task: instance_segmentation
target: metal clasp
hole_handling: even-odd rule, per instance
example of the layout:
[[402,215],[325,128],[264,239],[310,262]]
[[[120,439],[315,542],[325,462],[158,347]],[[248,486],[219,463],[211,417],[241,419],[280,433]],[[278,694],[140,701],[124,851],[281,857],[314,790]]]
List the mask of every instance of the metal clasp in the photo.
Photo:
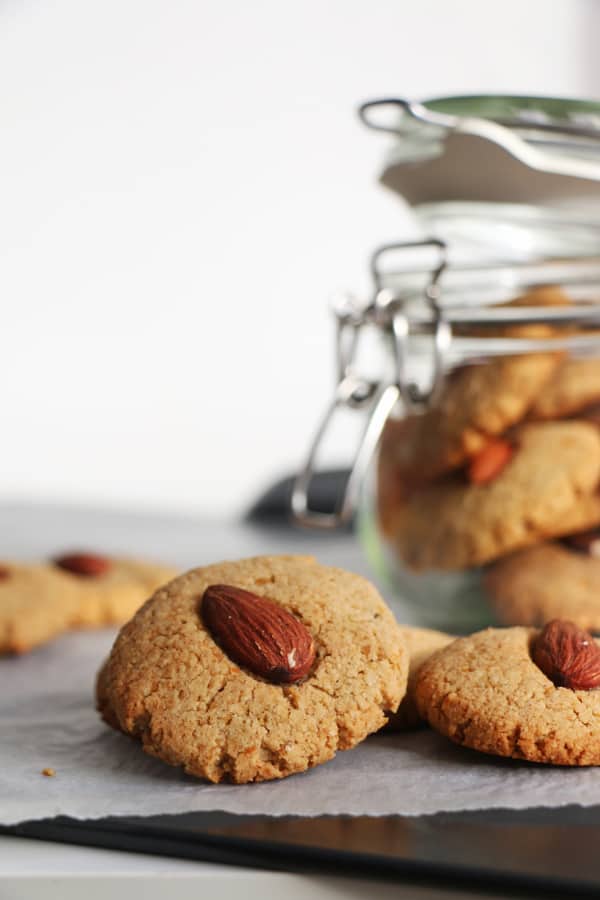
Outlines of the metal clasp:
[[[439,239],[429,238],[424,240],[383,245],[376,250],[371,259],[371,271],[376,291],[374,303],[376,320],[392,333],[395,368],[395,380],[408,413],[421,411],[438,398],[445,372],[446,360],[452,339],[452,328],[445,316],[440,301],[440,279],[447,265],[446,243]],[[411,322],[405,310],[405,300],[383,285],[382,258],[391,251],[428,249],[434,248],[438,253],[437,265],[430,271],[430,278],[423,295],[432,323],[433,352],[431,384],[427,390],[422,390],[409,376],[407,361],[408,355],[408,344],[411,334]]]
[[[305,463],[297,476],[293,487],[291,504],[294,517],[300,525],[332,530],[350,521],[356,507],[360,491],[386,422],[399,400],[409,409],[424,405],[439,391],[444,371],[444,357],[451,338],[451,328],[444,318],[439,302],[439,279],[446,265],[445,243],[432,239],[382,247],[372,256],[371,267],[375,288],[373,302],[361,309],[347,301],[336,308],[337,330],[337,383],[334,395],[318,427]],[[433,270],[425,292],[425,299],[434,323],[434,375],[431,389],[424,394],[408,379],[406,368],[407,344],[410,334],[410,322],[402,307],[402,299],[383,288],[379,264],[384,253],[398,249],[414,249],[433,247],[439,251],[439,262]],[[366,421],[359,440],[344,493],[334,513],[324,513],[309,509],[308,493],[316,470],[317,458],[337,412],[343,408],[355,410],[364,414]],[[378,381],[359,375],[354,369],[361,330],[369,324],[391,331],[394,343],[395,373],[392,381],[383,377]]]
[[[306,526],[327,529],[336,528],[349,522],[354,512],[362,484],[386,422],[400,395],[396,384],[381,386],[374,382],[369,383],[349,373],[337,386],[334,396],[318,428],[305,464],[296,478],[292,493],[292,512],[298,523]],[[310,509],[308,503],[308,491],[314,475],[317,457],[325,436],[337,411],[344,406],[366,411],[366,425],[362,433],[343,496],[335,513],[322,513]]]

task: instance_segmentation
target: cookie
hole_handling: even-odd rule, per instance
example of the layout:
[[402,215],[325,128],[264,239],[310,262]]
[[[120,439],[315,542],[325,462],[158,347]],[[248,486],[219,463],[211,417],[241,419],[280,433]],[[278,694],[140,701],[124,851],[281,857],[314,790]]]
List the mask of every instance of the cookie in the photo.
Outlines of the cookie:
[[[251,782],[279,778],[302,771],[332,758],[338,749],[349,749],[385,723],[387,711],[396,710],[406,688],[409,653],[393,616],[373,586],[363,578],[304,557],[272,556],[222,563],[190,571],[157,592],[121,631],[97,682],[97,706],[107,723],[138,739],[146,752],[209,781]],[[227,640],[248,617],[233,615],[216,639],[205,593],[210,586],[250,592],[260,608],[273,604],[277,615],[291,614],[295,628],[305,628],[317,654],[310,669],[299,683],[277,683],[234,660]],[[245,644],[250,653],[258,653],[267,629]],[[298,662],[294,649],[288,656],[289,663]],[[279,630],[279,637],[285,642],[286,634]]]
[[[380,458],[385,466],[380,475],[390,482],[390,476],[409,485],[430,480],[460,466],[483,447],[489,438],[499,435],[523,419],[561,363],[563,353],[535,353],[492,358],[483,365],[463,366],[448,374],[441,396],[435,406],[422,415],[411,416],[401,421],[391,420],[384,430]],[[560,288],[550,286],[534,289],[504,306],[545,306],[568,305],[569,300]],[[505,337],[548,338],[557,336],[557,329],[542,322],[495,329],[494,334]],[[492,331],[486,330],[484,335],[489,336]]]
[[507,302],[499,305],[506,307],[515,306],[519,307],[536,306],[567,306],[571,304],[571,299],[559,285],[540,285],[532,287],[525,293]]
[[[383,432],[379,461],[378,481],[382,486],[382,528],[386,534],[391,529],[389,514],[393,517],[394,505],[387,499],[389,495],[428,481],[459,467],[482,449],[490,438],[501,434],[522,420],[561,364],[564,354],[547,352],[492,358],[483,365],[463,366],[449,373],[440,398],[426,413],[388,422]],[[569,299],[561,289],[555,286],[540,286],[502,306],[560,306],[570,304]],[[543,323],[532,323],[495,328],[493,333],[500,337],[549,338],[557,336],[557,328]],[[482,332],[462,328],[465,334],[479,336]],[[493,332],[488,328],[482,333],[487,337]]]
[[600,765],[600,692],[556,686],[532,658],[532,642],[540,636],[535,629],[516,627],[507,629],[489,629],[455,641],[425,662],[418,673],[415,695],[418,709],[431,726],[456,743],[485,753],[542,763],[565,765]]
[[174,568],[139,561],[78,552],[60,556],[54,562],[54,566],[70,583],[78,598],[78,602],[70,622],[72,627],[95,627],[126,622],[158,588],[176,576],[177,572]]
[[552,542],[539,545],[526,549],[500,560],[490,567],[485,576],[485,585],[497,619],[502,625],[540,625],[553,618],[564,617],[589,630],[600,631],[600,558],[578,551],[558,542]]
[[67,577],[52,566],[7,562],[0,563],[0,653],[24,653],[67,630],[77,609],[77,594]]
[[413,729],[424,723],[419,714],[416,706],[414,694],[418,673],[422,665],[433,653],[451,643],[455,638],[445,633],[431,629],[407,626],[401,626],[401,631],[407,645],[409,653],[409,668],[407,688],[406,693],[396,713],[391,714],[385,731],[397,731]]
[[[522,419],[560,362],[559,355],[546,353],[508,357],[492,360],[484,365],[463,367],[450,375],[439,403],[422,415],[412,416],[402,421],[390,421],[383,432],[381,458],[394,479],[407,484],[409,488],[415,483],[431,480],[462,465],[468,458],[479,452],[491,436],[498,435]],[[389,484],[389,475],[382,469],[379,476]]]
[[596,498],[588,499],[595,491],[600,475],[600,436],[597,429],[589,423],[566,421],[523,425],[516,429],[512,438],[515,448],[512,458],[492,480],[484,483],[468,483],[463,473],[433,483],[415,491],[407,497],[395,515],[393,545],[409,567],[416,569],[462,569],[484,564],[512,551],[588,524],[578,524],[583,514],[593,515],[598,506]]
[[555,419],[573,415],[589,406],[600,402],[600,359],[572,359],[564,360],[545,385],[529,411],[529,417],[533,420]]

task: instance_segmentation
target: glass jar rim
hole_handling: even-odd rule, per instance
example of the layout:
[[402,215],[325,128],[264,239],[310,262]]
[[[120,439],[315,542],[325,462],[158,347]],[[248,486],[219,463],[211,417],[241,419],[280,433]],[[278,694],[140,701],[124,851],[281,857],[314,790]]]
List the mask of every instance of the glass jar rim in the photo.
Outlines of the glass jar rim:
[[440,238],[447,246],[449,259],[459,264],[467,260],[477,263],[520,264],[554,258],[579,260],[595,257],[600,253],[600,207],[582,208],[536,206],[532,204],[502,203],[455,200],[419,204],[412,210],[424,235]]

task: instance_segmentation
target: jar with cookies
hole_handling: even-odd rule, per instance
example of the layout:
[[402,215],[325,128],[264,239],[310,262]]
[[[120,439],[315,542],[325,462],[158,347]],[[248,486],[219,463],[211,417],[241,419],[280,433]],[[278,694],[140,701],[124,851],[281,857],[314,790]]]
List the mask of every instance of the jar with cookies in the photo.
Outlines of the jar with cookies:
[[[396,127],[396,156],[388,156],[382,180],[413,203],[414,237],[379,248],[372,256],[373,291],[365,302],[346,302],[336,306],[338,381],[334,397],[296,483],[293,501],[296,517],[305,524],[330,527],[353,518],[375,572],[405,620],[459,634],[492,624],[537,625],[562,616],[591,631],[600,631],[600,108],[582,124],[578,101],[557,101],[551,116],[536,120],[527,104],[510,119],[501,103],[477,119],[456,115],[451,125],[423,106]],[[323,439],[341,406],[364,416],[365,424],[339,509],[327,516],[310,511],[307,495]],[[368,333],[378,335],[377,375],[370,359],[368,372],[361,349]],[[420,116],[435,130],[435,153],[427,149]],[[406,101],[377,101],[362,108],[366,117],[382,106]],[[369,119],[370,128],[393,130]]]

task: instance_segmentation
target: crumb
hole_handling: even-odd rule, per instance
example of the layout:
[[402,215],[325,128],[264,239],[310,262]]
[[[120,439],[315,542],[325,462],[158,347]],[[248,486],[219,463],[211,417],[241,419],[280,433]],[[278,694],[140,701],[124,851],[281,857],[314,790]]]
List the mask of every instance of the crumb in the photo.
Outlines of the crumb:
[[45,776],[51,777],[56,775],[55,769],[48,767],[43,769],[41,773]]

